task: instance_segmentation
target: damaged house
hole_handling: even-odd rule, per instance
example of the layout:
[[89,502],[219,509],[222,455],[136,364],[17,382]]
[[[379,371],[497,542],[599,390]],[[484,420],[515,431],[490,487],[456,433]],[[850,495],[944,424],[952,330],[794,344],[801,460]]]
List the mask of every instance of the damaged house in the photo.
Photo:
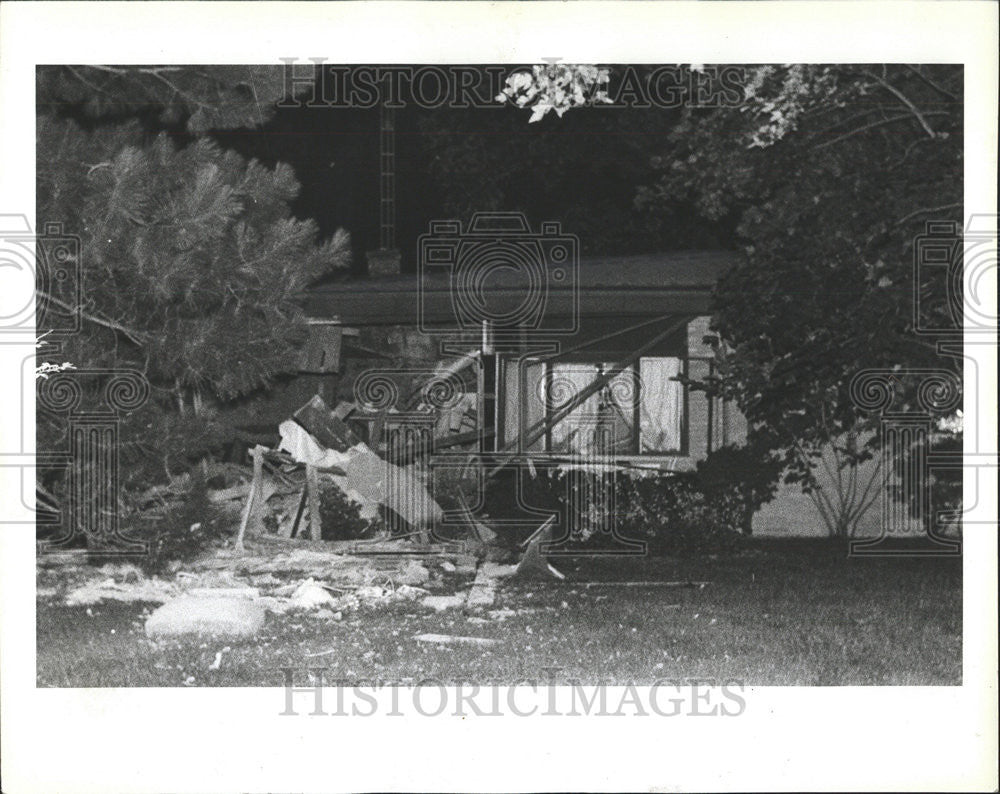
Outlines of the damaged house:
[[712,374],[713,352],[708,315],[710,296],[717,278],[735,263],[735,254],[724,251],[695,251],[578,260],[574,238],[561,236],[557,224],[544,225],[536,235],[518,214],[478,215],[465,230],[456,222],[437,223],[419,242],[419,273],[402,273],[392,252],[380,251],[369,257],[369,278],[322,285],[311,290],[305,303],[312,333],[304,355],[303,371],[325,375],[316,405],[333,404],[369,447],[385,457],[392,468],[419,459],[433,467],[466,470],[473,460],[486,478],[504,466],[515,466],[531,476],[540,466],[666,472],[690,471],[715,448],[742,443],[746,422],[734,405],[685,386],[684,378],[699,380]]
[[[384,249],[369,255],[369,277],[316,286],[305,299],[312,331],[304,356],[304,371],[321,374],[321,400],[351,414],[351,427],[378,453],[401,467],[418,460],[437,468],[467,471],[473,461],[486,479],[506,465],[530,477],[542,465],[636,474],[690,471],[712,451],[745,442],[747,422],[735,405],[685,385],[712,375],[715,341],[709,327],[710,296],[718,278],[737,261],[733,251],[708,250],[578,259],[574,239],[561,236],[556,223],[532,231],[521,214],[478,215],[465,229],[457,222],[436,223],[419,241],[418,273],[400,273],[398,254]],[[817,509],[797,486],[782,484],[775,498],[755,513],[743,530],[760,534],[794,534]],[[860,525],[860,534],[879,533],[879,500],[874,501]],[[416,485],[417,498],[433,505],[421,513],[442,520],[434,497]]]

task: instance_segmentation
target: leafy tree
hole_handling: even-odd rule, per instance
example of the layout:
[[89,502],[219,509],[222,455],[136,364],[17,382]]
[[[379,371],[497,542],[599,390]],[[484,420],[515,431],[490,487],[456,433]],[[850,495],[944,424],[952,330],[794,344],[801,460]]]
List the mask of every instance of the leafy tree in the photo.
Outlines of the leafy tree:
[[[722,280],[715,294],[713,326],[724,341],[718,348],[718,376],[693,385],[735,400],[749,419],[752,448],[777,451],[791,481],[800,481],[816,502],[832,535],[847,536],[854,531],[861,506],[872,497],[871,483],[859,482],[857,465],[874,454],[880,439],[849,393],[851,380],[863,368],[885,368],[899,373],[897,410],[908,410],[915,398],[912,370],[943,367],[961,375],[959,359],[940,357],[937,348],[914,333],[913,304],[919,293],[924,319],[938,327],[951,323],[948,294],[938,285],[913,282],[914,243],[928,221],[962,219],[962,69],[951,66],[792,65],[747,67],[743,102],[713,107],[688,104],[679,116],[660,117],[660,135],[645,137],[642,149],[652,169],[637,192],[637,203],[653,213],[674,214],[679,206],[693,204],[703,218],[713,222],[735,219],[735,232],[746,253],[745,261]],[[500,98],[533,110],[532,122],[558,108],[563,111],[582,105],[549,68],[540,66],[531,77],[521,72]],[[840,488],[832,496],[817,489],[816,468],[827,467]],[[572,79],[594,89],[596,72],[572,73]],[[701,67],[679,67],[678,85],[691,84],[684,75]],[[595,169],[618,155],[610,153],[595,158]]]
[[41,221],[60,221],[68,233],[80,235],[84,330],[66,342],[63,356],[81,368],[129,367],[142,371],[153,385],[151,402],[125,421],[123,451],[135,458],[129,472],[141,472],[140,459],[170,472],[198,459],[228,436],[239,414],[239,400],[269,387],[281,375],[295,371],[306,326],[297,296],[312,280],[349,262],[348,238],[344,231],[319,244],[314,221],[294,219],[288,206],[299,190],[292,168],[280,163],[272,169],[223,149],[206,136],[183,136],[177,144],[165,130],[153,135],[137,120],[82,125],[66,115],[107,114],[159,119],[195,134],[216,126],[254,125],[267,117],[280,88],[280,72],[239,67],[155,68],[64,67],[39,70],[38,173],[38,216]]
[[[764,66],[748,70],[747,99],[740,107],[688,109],[654,162],[660,178],[640,196],[651,205],[688,196],[709,219],[735,212],[746,251],[745,263],[721,281],[715,297],[714,325],[724,340],[720,379],[710,386],[737,400],[756,432],[770,434],[773,446],[783,449],[790,476],[813,493],[833,535],[848,536],[856,525],[858,501],[817,492],[815,472],[825,450],[834,452],[833,474],[856,489],[857,464],[872,455],[879,441],[849,395],[851,379],[865,367],[897,370],[903,398],[894,408],[903,411],[914,401],[908,373],[919,368],[949,368],[960,374],[959,360],[940,358],[936,348],[914,333],[913,297],[927,286],[913,283],[914,244],[926,221],[962,219],[962,73],[960,67],[870,66]],[[922,310],[944,316],[949,310],[944,295],[936,304],[923,301]]]

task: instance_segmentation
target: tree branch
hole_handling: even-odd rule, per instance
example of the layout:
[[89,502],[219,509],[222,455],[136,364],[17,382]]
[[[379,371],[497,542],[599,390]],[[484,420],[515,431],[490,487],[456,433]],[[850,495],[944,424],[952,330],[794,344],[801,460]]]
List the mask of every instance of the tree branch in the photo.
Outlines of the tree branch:
[[919,122],[930,138],[934,139],[938,138],[938,134],[928,123],[925,116],[908,97],[881,77],[866,71],[865,74],[871,77],[875,80],[884,88],[898,98],[911,112]]
[[[815,146],[814,150],[821,149],[843,140],[871,129],[904,120],[909,120],[913,117],[908,114],[904,114],[873,122]],[[952,115],[945,111],[935,111],[924,114],[926,117],[939,116],[947,116]],[[932,137],[937,138],[936,133]]]
[[920,70],[909,64],[903,64],[907,69],[912,72],[925,83],[932,88],[943,95],[957,102],[959,98],[956,94],[946,89],[942,86],[928,77]]
[[81,307],[74,307],[42,291],[37,291],[38,297],[48,300],[54,305],[68,312],[79,312],[81,317],[91,322],[121,333],[141,348],[148,340],[148,335],[127,327],[113,320],[102,318],[84,311]]
[[898,226],[920,215],[941,212],[952,209],[959,209],[963,207],[962,202],[958,202],[934,207],[922,208],[914,211],[896,221],[893,225]]

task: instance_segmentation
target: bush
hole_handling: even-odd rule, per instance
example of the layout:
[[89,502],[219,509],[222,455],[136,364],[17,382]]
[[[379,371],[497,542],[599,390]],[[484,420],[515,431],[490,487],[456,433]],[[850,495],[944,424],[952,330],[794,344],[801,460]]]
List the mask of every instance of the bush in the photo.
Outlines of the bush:
[[[136,534],[136,538],[149,544],[148,553],[135,561],[147,573],[161,573],[167,570],[172,563],[189,561],[197,557],[225,535],[222,512],[208,500],[208,491],[205,479],[196,472],[191,475],[189,488],[180,497],[165,504],[162,508],[161,515],[151,518],[141,517],[145,524],[145,528]],[[104,562],[109,560],[93,556],[92,562]]]
[[325,482],[320,485],[320,508],[321,536],[323,540],[352,540],[361,538],[370,534],[380,522],[362,518],[360,514],[360,505],[346,496],[342,490],[332,483]]
[[676,555],[729,550],[739,545],[742,539],[741,529],[744,524],[744,512],[742,502],[736,498],[711,497],[702,490],[698,476],[692,472],[623,479],[619,489],[618,503],[623,510],[622,528],[624,536],[647,541],[651,553]]
[[[620,534],[626,538],[646,541],[653,553],[683,554],[730,549],[740,544],[742,534],[749,534],[751,515],[774,494],[780,473],[780,462],[752,447],[727,447],[714,452],[692,472],[633,475],[620,471],[617,477],[616,498]],[[589,512],[590,500],[569,492],[572,487],[586,487],[586,481],[575,478],[570,486],[565,469],[539,467],[535,477],[520,473],[521,494],[525,503],[539,509],[558,511],[575,510],[570,543],[582,549],[607,543],[598,532],[600,525]],[[485,497],[485,512],[493,518],[513,518],[524,514],[515,501],[518,473],[516,467],[511,467],[488,482]],[[513,546],[532,531],[528,520],[523,531],[505,533]]]

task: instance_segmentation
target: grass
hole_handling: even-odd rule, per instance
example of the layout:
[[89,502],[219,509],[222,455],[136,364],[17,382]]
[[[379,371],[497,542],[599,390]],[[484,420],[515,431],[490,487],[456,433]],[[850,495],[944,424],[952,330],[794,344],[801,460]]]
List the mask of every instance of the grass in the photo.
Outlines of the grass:
[[[38,600],[37,681],[40,687],[171,686],[281,686],[284,668],[324,667],[326,678],[415,684],[423,680],[504,684],[523,678],[545,679],[545,668],[559,668],[558,679],[591,683],[648,684],[659,678],[738,679],[747,685],[956,685],[961,683],[961,558],[846,558],[843,547],[809,539],[804,541],[758,541],[740,553],[690,558],[580,558],[559,562],[570,581],[509,581],[493,608],[517,611],[501,620],[452,610],[437,614],[413,602],[358,609],[337,621],[301,614],[269,615],[263,631],[252,641],[193,640],[156,645],[145,638],[142,623],[154,605],[105,603],[90,608],[65,606],[50,598]],[[501,643],[487,648],[418,643],[412,638],[421,633],[457,634],[499,639]],[[581,587],[580,581],[708,580],[704,588]],[[208,669],[226,646],[218,670]]]

